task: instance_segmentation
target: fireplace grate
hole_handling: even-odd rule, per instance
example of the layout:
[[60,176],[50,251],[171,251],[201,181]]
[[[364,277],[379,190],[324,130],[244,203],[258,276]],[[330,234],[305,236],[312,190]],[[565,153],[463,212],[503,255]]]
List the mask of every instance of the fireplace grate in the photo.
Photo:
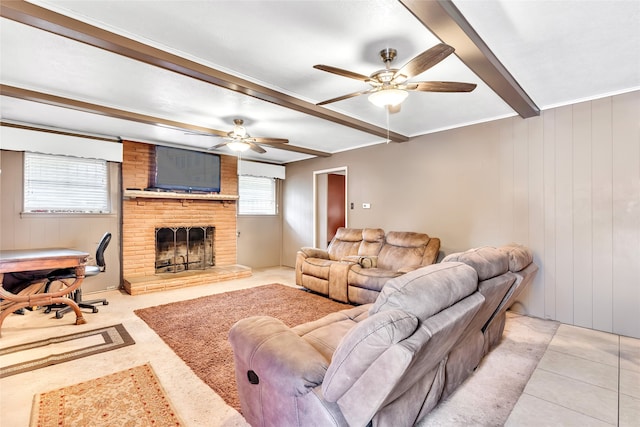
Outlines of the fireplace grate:
[[160,227],[155,229],[156,239],[155,274],[166,273],[176,273],[189,270],[203,270],[215,266],[214,236],[216,227],[210,226],[189,226],[185,227]]

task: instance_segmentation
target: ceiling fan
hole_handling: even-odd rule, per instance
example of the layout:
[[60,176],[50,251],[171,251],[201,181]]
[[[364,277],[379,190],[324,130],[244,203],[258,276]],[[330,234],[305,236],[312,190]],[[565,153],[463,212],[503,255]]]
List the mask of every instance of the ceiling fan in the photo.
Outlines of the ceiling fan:
[[232,150],[238,152],[243,152],[249,149],[261,154],[267,151],[259,145],[264,144],[270,145],[275,144],[284,144],[288,143],[288,139],[275,138],[251,137],[247,132],[245,127],[243,126],[244,122],[242,119],[234,119],[234,129],[226,134],[228,135],[223,137],[225,141],[210,148],[211,150],[220,148],[226,146]]
[[449,56],[455,49],[448,45],[441,43],[416,56],[399,69],[391,68],[391,64],[397,55],[397,51],[391,48],[387,48],[380,51],[380,57],[385,64],[385,68],[377,71],[368,76],[334,67],[320,64],[313,67],[320,70],[369,83],[372,87],[367,90],[352,93],[320,102],[316,105],[323,105],[365,94],[369,94],[369,101],[378,106],[390,109],[397,108],[407,97],[409,91],[437,92],[472,92],[477,85],[470,83],[436,81],[408,82],[407,80],[429,69]]

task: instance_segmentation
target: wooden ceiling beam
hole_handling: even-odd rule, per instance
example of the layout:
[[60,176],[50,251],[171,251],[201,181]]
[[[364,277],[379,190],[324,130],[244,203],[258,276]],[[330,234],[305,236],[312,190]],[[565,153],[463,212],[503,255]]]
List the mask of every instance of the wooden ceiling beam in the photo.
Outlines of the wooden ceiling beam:
[[456,48],[455,54],[515,111],[523,118],[539,116],[541,110],[526,93],[484,42],[453,3],[449,0],[399,0],[421,23],[443,42]]
[[[227,137],[227,132],[195,125],[114,108],[58,96],[12,86],[0,84],[0,95],[62,107],[95,114],[147,124],[166,127],[179,130],[189,131],[216,136],[223,137]],[[330,153],[287,144],[279,144],[275,146],[268,145],[273,148],[288,151],[301,153],[321,157],[330,157]]]
[[306,114],[326,120],[364,132],[397,142],[408,141],[408,137],[334,111],[274,90],[167,52],[66,16],[39,6],[21,0],[19,1],[1,1],[0,6],[0,16],[27,25],[120,55],[189,77]]

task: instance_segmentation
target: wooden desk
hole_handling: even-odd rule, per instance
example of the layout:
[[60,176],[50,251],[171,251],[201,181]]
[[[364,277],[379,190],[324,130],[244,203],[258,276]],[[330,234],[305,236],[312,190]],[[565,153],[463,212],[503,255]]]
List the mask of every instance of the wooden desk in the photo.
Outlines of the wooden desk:
[[[87,323],[76,302],[64,296],[74,291],[81,285],[85,275],[85,267],[89,254],[85,252],[61,248],[53,248],[51,249],[7,250],[0,251],[0,298],[9,302],[0,314],[0,331],[4,320],[7,316],[17,310],[25,307],[51,305],[55,303],[69,305],[75,311],[77,325]],[[53,292],[18,295],[4,289],[3,284],[5,274],[10,273],[63,269],[66,268],[75,268],[76,278],[69,286]]]

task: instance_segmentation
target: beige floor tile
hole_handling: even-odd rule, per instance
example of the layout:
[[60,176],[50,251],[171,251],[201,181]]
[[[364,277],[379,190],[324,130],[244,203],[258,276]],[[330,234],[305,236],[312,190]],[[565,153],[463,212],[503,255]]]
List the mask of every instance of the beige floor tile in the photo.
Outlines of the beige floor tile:
[[636,399],[632,397],[624,395],[620,395],[620,408],[619,427],[637,427],[640,423],[640,399]]
[[640,372],[640,339],[621,336],[620,339],[620,368],[637,372]]
[[575,338],[579,338],[594,342],[608,343],[617,345],[620,336],[610,333],[571,325],[563,324],[558,328],[557,335],[566,335]]
[[559,426],[566,427],[608,427],[617,424],[610,424],[564,407],[549,402],[527,394],[523,394],[518,401],[505,424],[506,427],[555,427]]
[[[619,350],[618,337],[612,335],[594,331],[597,334],[591,334],[585,333],[583,328],[570,327],[578,333],[574,336],[567,333],[567,329],[566,325],[561,325],[559,329],[563,328],[563,334],[556,333],[548,348],[551,350],[589,360],[594,362],[607,364],[617,368],[619,363]],[[614,339],[609,337],[616,337]]]
[[589,360],[548,349],[538,364],[537,369],[541,369],[604,388],[617,392],[618,390],[618,368],[614,366],[601,363],[593,362]]
[[640,372],[633,371],[622,369],[620,371],[620,393],[633,397],[633,398],[640,399]]
[[564,407],[610,424],[616,424],[618,413],[618,392],[606,389],[537,368],[531,377],[524,391],[530,395]]

